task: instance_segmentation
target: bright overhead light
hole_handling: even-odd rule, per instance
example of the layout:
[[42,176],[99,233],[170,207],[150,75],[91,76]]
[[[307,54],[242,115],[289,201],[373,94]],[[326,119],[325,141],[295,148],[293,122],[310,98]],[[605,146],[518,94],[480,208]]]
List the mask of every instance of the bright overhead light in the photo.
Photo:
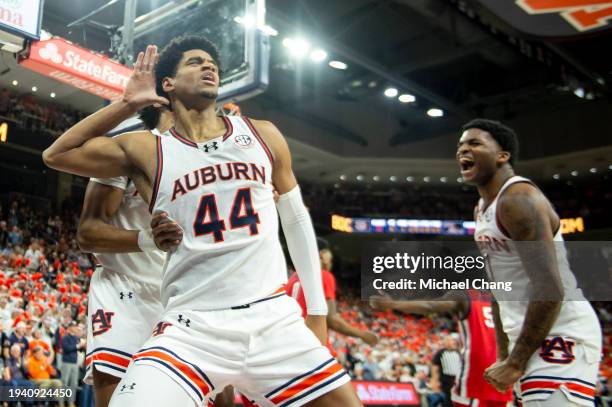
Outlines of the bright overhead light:
[[307,54],[311,47],[309,43],[305,39],[301,38],[285,38],[282,43],[289,51],[294,57],[300,58]]
[[406,176],[406,181],[408,182],[412,182],[414,178],[412,176],[408,176],[407,178]]
[[340,184],[336,183],[334,184],[334,188],[340,188]]
[[426,183],[430,182],[430,178],[431,179],[429,176],[425,176],[424,178],[423,176],[423,181]]
[[264,26],[260,28],[261,31],[270,36],[272,36],[274,37],[278,35],[278,31],[272,27],[268,25],[264,25]]
[[370,81],[368,84],[369,89],[370,88],[373,88],[377,86],[377,82],[375,81]]
[[440,180],[442,183],[446,183],[447,181],[447,177],[441,177]]
[[372,181],[376,181],[376,182],[380,180],[380,177],[378,175],[374,175],[372,179],[374,180]]
[[342,70],[346,70],[348,67],[349,66],[345,63],[340,61],[334,60],[333,60],[329,62],[329,66],[335,69]]
[[390,176],[389,180],[392,182],[396,182],[397,178],[396,176]]
[[462,183],[463,181],[462,177],[458,177],[457,180],[458,183]]
[[31,88],[32,92],[35,92],[39,89],[35,86],[34,86]]
[[339,179],[343,181],[347,180],[346,179],[346,175],[342,174],[343,175],[340,175]]
[[560,179],[560,174],[556,173],[558,174],[554,174],[553,177],[553,179],[557,180]]
[[408,94],[401,94],[398,98],[398,100],[402,103],[411,103],[416,101],[416,97],[414,95]]
[[363,175],[357,175],[356,178],[357,181],[363,181],[364,177]]
[[595,168],[591,168],[590,171],[592,173],[596,173],[597,171],[597,169]]
[[384,92],[384,94],[385,96],[390,98],[395,97],[398,95],[398,90],[395,88],[387,88]]
[[243,17],[242,16],[238,16],[234,17],[234,21],[245,26],[246,28],[250,28],[255,26],[256,22],[255,18],[251,15],[247,15]]
[[19,82],[17,80],[13,80],[12,83],[13,86],[17,86]]
[[313,61],[317,62],[321,62],[327,59],[327,52],[321,49],[316,49],[311,52],[310,57]]
[[575,94],[574,95],[580,98],[584,98],[585,96],[585,92],[584,88],[580,87],[576,88],[573,93]]
[[51,98],[55,98],[56,96],[55,92],[51,92],[50,95]]
[[427,111],[427,115],[431,117],[442,117],[444,114],[443,110],[436,108],[432,108]]
[[574,170],[572,172],[571,170],[571,174],[572,176],[576,176],[578,175],[578,171]]

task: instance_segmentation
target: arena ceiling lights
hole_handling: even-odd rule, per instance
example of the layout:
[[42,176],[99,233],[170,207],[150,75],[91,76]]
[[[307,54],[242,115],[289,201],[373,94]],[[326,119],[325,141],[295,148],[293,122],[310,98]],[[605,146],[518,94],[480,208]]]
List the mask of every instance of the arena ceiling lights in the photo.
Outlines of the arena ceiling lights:
[[398,89],[391,87],[389,88],[387,88],[384,92],[384,94],[386,97],[393,98],[397,96],[399,92]]
[[[285,48],[287,48],[291,56],[297,59],[301,59],[308,55],[311,61],[319,63],[326,60],[328,56],[327,52],[321,48],[313,48],[309,42],[305,39],[300,37],[293,38],[288,36],[287,38],[283,39],[282,43]],[[345,68],[336,68],[339,69],[347,69]]]
[[329,66],[335,69],[340,70],[344,70],[348,69],[348,65],[341,61],[333,60],[329,62]]
[[443,117],[444,116],[444,112],[442,109],[436,108],[431,108],[427,111],[427,115],[433,118]]
[[416,101],[416,97],[414,95],[410,94],[401,94],[398,98],[398,100],[402,103],[412,103]]
[[414,95],[407,93],[401,93],[400,95],[400,92],[397,88],[393,87],[389,87],[384,90],[384,95],[389,98],[397,98],[399,102],[405,104],[412,103],[416,102],[416,98]]
[[[328,57],[328,53],[321,48],[314,48],[306,38],[295,36],[297,37],[287,37],[282,40],[282,44],[293,58],[297,60],[302,60],[308,55],[310,60],[317,63],[325,61]],[[384,95],[388,98],[396,98],[401,104],[410,104],[416,102],[416,96],[410,93],[402,92],[394,86],[390,86],[384,89]],[[348,66],[346,63],[338,60],[332,60],[327,64],[332,68],[339,70],[347,70]],[[444,116],[444,110],[437,108],[430,108],[427,112],[428,117],[439,118]],[[252,26],[255,22],[241,17],[235,17],[235,21],[248,27]],[[367,87],[372,88],[377,87],[377,82],[371,80]],[[358,86],[361,86],[361,80]],[[352,85],[353,85],[356,81],[353,81]]]

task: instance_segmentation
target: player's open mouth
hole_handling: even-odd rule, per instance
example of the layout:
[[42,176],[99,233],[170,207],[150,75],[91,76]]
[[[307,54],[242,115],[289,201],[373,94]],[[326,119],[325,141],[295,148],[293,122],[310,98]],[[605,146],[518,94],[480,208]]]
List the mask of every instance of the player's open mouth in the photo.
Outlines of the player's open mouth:
[[465,176],[466,175],[471,175],[471,173],[475,165],[474,161],[466,157],[461,157],[463,158],[460,158],[459,162],[461,169],[461,174]]
[[213,85],[213,86],[216,84],[214,76],[212,73],[204,73],[206,74],[202,75],[201,80],[202,80],[208,84]]

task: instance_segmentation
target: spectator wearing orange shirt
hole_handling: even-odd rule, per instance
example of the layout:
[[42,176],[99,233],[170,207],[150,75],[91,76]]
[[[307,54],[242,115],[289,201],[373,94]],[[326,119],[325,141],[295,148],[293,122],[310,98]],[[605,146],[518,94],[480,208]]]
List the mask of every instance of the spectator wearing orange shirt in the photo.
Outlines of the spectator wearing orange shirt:
[[33,339],[29,343],[29,348],[32,353],[36,347],[42,347],[44,355],[48,357],[50,363],[52,362],[52,358],[51,349],[48,343],[41,339],[42,338],[42,334],[41,330],[37,329],[33,331]]
[[26,367],[29,379],[41,388],[58,388],[62,386],[62,382],[58,379],[51,377],[56,376],[56,372],[49,362],[43,351],[42,346],[35,346],[32,352],[32,356],[27,361]]

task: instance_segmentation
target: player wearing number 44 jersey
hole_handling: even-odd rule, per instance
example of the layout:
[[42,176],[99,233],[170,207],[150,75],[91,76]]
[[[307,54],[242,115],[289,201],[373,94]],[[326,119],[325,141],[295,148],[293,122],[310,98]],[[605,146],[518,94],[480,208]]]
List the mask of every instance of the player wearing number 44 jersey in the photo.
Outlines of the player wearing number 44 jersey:
[[498,349],[498,361],[486,370],[485,378],[498,389],[505,390],[516,383],[516,389],[525,407],[593,406],[595,386],[601,353],[601,328],[592,307],[584,298],[569,267],[560,227],[560,221],[552,206],[540,190],[530,180],[514,175],[513,165],[517,155],[518,144],[515,132],[497,121],[477,119],[464,125],[456,156],[465,182],[476,186],[481,197],[475,210],[476,225],[475,238],[481,251],[487,257],[489,278],[493,281],[512,281],[512,292],[494,291],[498,306],[493,306]]
[[[204,406],[230,383],[259,406],[361,406],[344,370],[324,347],[326,306],[322,288],[314,231],[292,171],[288,146],[279,131],[271,123],[240,118],[221,118],[214,115],[219,83],[218,50],[205,38],[189,36],[173,40],[159,56],[154,45],[139,55],[122,99],[100,110],[72,127],[44,152],[43,158],[50,167],[77,174],[100,177],[129,175],[154,212],[167,212],[167,225],[178,224],[183,230],[183,241],[168,257],[163,275],[161,295],[165,311],[150,338],[137,353],[111,399],[110,406]],[[176,125],[163,137],[152,138],[149,133],[135,132],[110,139],[101,136],[140,109],[153,104],[170,105]],[[279,215],[290,253],[305,292],[309,316],[303,321],[297,304],[285,295],[286,265],[278,236]],[[273,197],[274,187],[280,195],[276,208]]]

